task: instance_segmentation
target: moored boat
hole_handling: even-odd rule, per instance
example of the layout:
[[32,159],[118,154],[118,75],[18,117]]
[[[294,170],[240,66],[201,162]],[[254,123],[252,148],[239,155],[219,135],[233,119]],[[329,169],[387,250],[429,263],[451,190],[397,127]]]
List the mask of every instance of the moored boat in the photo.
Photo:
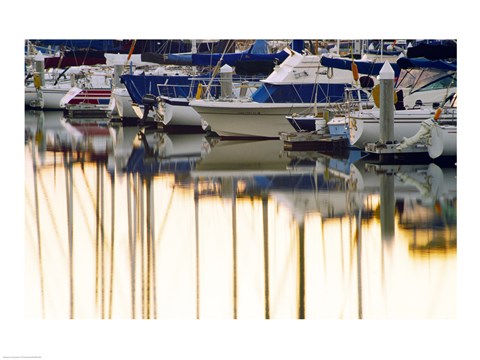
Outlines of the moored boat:
[[193,100],[189,103],[211,127],[213,131],[223,137],[257,137],[278,138],[279,132],[291,132],[295,130],[285,117],[294,114],[306,114],[311,113],[315,103],[319,108],[329,106],[333,103],[342,101],[345,88],[352,85],[352,72],[348,70],[337,70],[333,76],[320,63],[320,56],[300,53],[287,49],[289,55],[266,79],[262,80],[262,84],[249,99],[238,99],[226,98]]

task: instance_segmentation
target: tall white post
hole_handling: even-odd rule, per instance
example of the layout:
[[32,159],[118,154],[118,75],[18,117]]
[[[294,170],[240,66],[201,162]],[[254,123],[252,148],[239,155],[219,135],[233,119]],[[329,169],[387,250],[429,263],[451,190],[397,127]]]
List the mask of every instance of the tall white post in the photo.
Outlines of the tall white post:
[[220,70],[221,86],[221,97],[224,98],[228,98],[232,97],[233,79],[233,69],[227,64],[223,65]]
[[41,86],[45,86],[45,68],[44,57],[42,56],[36,56],[34,60],[35,64],[35,72],[39,77],[39,81]]
[[114,80],[113,84],[114,88],[118,88],[122,86],[120,79],[120,77],[123,73],[124,69],[124,64],[120,64],[120,63],[114,65]]
[[394,78],[395,74],[389,62],[385,62],[379,74],[380,88],[380,130],[379,139],[380,143],[386,144],[388,142],[393,142],[394,138]]

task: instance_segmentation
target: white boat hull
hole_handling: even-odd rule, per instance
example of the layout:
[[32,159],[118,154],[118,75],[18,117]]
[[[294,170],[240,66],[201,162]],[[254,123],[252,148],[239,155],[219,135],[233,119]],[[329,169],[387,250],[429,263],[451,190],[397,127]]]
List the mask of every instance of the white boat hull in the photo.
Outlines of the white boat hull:
[[[60,106],[60,102],[70,89],[70,86],[66,87],[46,87],[41,89],[42,94],[43,98],[43,106],[40,106],[40,108],[45,109],[59,110],[63,110],[64,108]],[[36,107],[32,105],[37,99],[37,90],[32,86],[26,86],[25,89],[25,106],[31,106]]]
[[202,118],[198,112],[193,108],[189,104],[189,100],[186,98],[170,98],[162,97],[162,99],[164,110],[163,118],[161,121],[164,125],[177,126],[194,126],[198,127],[202,126]]
[[133,102],[126,88],[115,88],[112,93],[115,100],[116,108],[119,117],[124,118],[138,118],[138,117],[133,108],[132,105]]
[[252,137],[279,138],[279,132],[291,132],[296,131],[286,118],[286,116],[296,113],[308,112],[312,110],[314,104],[299,103],[281,103],[283,104],[246,102],[237,101],[231,102],[223,101],[213,102],[215,101],[194,100],[189,103],[199,114],[210,126],[212,130],[222,137]]
[[[374,111],[358,112],[352,113],[349,118],[349,128],[350,144],[363,150],[366,143],[376,143],[379,139],[380,128],[379,115],[379,110]],[[425,109],[415,109],[413,110],[407,110],[395,111],[394,116],[394,139],[400,141],[416,134],[423,121],[433,117],[435,110]],[[447,120],[456,121],[456,109],[455,111],[442,113],[441,120]]]
[[432,144],[428,146],[429,150],[429,153],[432,158],[435,158],[441,156],[457,156],[457,126],[447,125],[436,125],[432,131],[432,138],[430,142]]

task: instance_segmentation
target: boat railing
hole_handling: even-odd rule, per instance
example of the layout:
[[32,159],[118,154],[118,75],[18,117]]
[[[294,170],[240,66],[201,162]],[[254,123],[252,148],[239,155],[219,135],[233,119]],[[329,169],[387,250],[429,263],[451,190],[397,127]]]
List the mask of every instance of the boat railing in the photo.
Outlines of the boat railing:
[[[207,98],[218,98],[220,95],[222,84],[222,80],[218,78],[218,83],[212,83],[210,78],[191,78],[190,84],[169,84],[168,80],[162,84],[157,84],[157,91],[159,95],[174,98],[200,99]],[[258,79],[252,78],[253,79],[243,78],[239,80],[234,80],[232,83],[232,98],[248,98],[259,86]]]
[[372,89],[368,88],[351,87],[345,88],[344,97],[344,101],[340,104],[341,112],[346,115],[344,117],[349,118],[351,113],[355,111],[359,111],[370,108],[372,107],[371,92]]
[[[202,79],[200,82],[197,78],[195,82],[193,81],[189,84],[168,84],[168,81],[162,84],[157,84],[157,89],[159,96],[164,96],[172,98],[192,98],[196,97],[196,92],[200,86],[207,88],[207,82]],[[215,84],[210,86],[216,91],[220,85]]]
[[[220,90],[222,86],[222,79],[206,77],[204,78],[189,78],[190,84],[169,84],[168,80],[162,84],[157,84],[157,91],[159,95],[174,98],[200,99],[207,98],[218,98],[220,95]],[[242,77],[243,78],[233,80],[232,85],[233,97],[238,98],[245,98],[259,87],[258,78],[252,78]],[[212,80],[216,80],[218,82],[213,82]]]

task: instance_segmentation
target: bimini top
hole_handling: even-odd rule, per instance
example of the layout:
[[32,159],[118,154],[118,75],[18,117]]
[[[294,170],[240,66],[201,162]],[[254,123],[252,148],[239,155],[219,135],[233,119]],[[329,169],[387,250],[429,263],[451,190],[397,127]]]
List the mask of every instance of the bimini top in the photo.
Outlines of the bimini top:
[[425,58],[414,58],[402,57],[397,60],[397,64],[400,68],[404,69],[419,68],[426,68],[442,70],[447,71],[456,71],[457,69],[456,60],[452,61],[440,60],[429,60]]

